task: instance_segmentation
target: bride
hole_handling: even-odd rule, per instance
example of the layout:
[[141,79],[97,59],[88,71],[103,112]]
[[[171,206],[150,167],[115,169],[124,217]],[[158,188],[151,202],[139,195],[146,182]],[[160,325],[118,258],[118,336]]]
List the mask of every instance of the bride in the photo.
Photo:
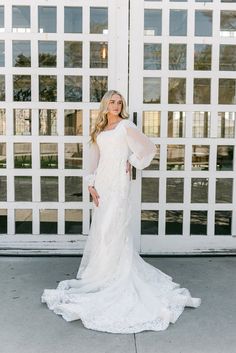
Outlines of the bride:
[[89,191],[93,199],[93,216],[88,238],[76,279],[64,280],[59,283],[56,289],[45,289],[40,300],[47,304],[48,308],[68,321],[81,319],[85,327],[95,330],[116,333],[135,333],[147,330],[165,330],[169,324],[175,322],[187,306],[192,307],[199,307],[201,299],[192,297],[189,290],[172,281],[173,278],[147,263],[140,257],[134,245],[134,235],[130,231],[129,221],[131,216],[130,189],[130,179],[131,165],[138,169],[142,169],[148,166],[154,157],[156,152],[155,144],[138,129],[134,123],[127,119],[126,103],[122,95],[118,91],[110,90],[103,96],[95,126],[91,134],[90,159],[89,172],[86,177]]

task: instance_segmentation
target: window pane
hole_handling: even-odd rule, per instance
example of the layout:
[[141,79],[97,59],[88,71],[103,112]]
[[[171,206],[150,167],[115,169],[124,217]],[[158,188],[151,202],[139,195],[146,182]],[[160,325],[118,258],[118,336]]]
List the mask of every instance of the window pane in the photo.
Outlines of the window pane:
[[160,36],[162,33],[162,10],[156,9],[145,9],[144,12],[144,35],[153,36]]
[[44,202],[58,202],[58,177],[50,176],[41,176],[41,201]]
[[14,143],[14,168],[31,168],[32,166],[32,160],[31,143]]
[[212,36],[212,11],[198,10],[196,10],[195,13],[195,36]]
[[39,135],[57,135],[57,110],[55,109],[40,109],[39,112]]
[[168,137],[174,138],[178,138],[185,137],[185,116],[186,116],[185,112],[168,112]]
[[18,234],[32,234],[32,210],[28,209],[16,209],[15,212],[15,233]]
[[90,134],[93,129],[94,129],[96,120],[98,115],[99,110],[97,109],[94,109],[90,110]]
[[90,33],[100,33],[107,34],[108,32],[108,8],[106,7],[90,7]]
[[159,104],[161,99],[161,78],[157,77],[144,77],[143,80],[143,103]]
[[217,170],[224,171],[232,171],[233,169],[233,162],[234,146],[223,145],[219,145],[218,147],[217,145]]
[[56,33],[57,30],[56,27],[57,18],[56,7],[43,6],[39,6],[38,9],[38,32],[43,33],[43,32],[50,33]]
[[106,42],[90,42],[90,68],[107,68],[108,66],[108,43]]
[[5,135],[6,133],[6,110],[4,109],[0,109],[0,135]]
[[232,215],[232,211],[225,211],[221,210],[223,211],[215,211],[215,235],[231,235]]
[[39,67],[56,67],[57,63],[57,45],[56,41],[39,41],[38,44],[38,48],[39,58],[38,56],[39,62]]
[[171,171],[178,170],[184,170],[185,149],[185,146],[183,145],[167,145],[167,170],[173,170]]
[[0,143],[0,168],[6,168],[6,143]]
[[40,74],[39,79],[39,101],[56,101],[57,99],[57,77],[53,75],[49,76],[41,76]]
[[2,40],[0,40],[0,67],[4,67],[5,65],[5,42]]
[[231,37],[235,37],[236,35],[236,11],[221,11],[220,26],[220,35],[222,36]]
[[145,43],[144,46],[144,70],[160,70],[161,68],[161,44],[157,44]]
[[15,183],[14,181],[15,187],[15,201],[17,202],[21,201],[23,202],[28,201],[32,201],[32,177],[30,176],[15,176]]
[[212,52],[212,46],[207,44],[195,44],[194,47],[194,70],[211,70]]
[[13,110],[14,120],[14,135],[31,135],[31,109],[15,109]]
[[193,98],[194,104],[210,104],[211,98],[211,79],[194,78],[194,94]]
[[160,128],[161,112],[159,111],[143,111],[143,125],[142,129],[144,134],[150,137],[160,137]]
[[184,197],[184,179],[182,178],[167,178],[166,181],[166,202],[169,203],[183,203]]
[[0,234],[7,234],[7,209],[0,209]]
[[13,56],[13,61],[12,65],[15,67],[30,67],[31,65],[31,45],[30,41],[20,41],[14,40],[13,42],[12,40]]
[[142,180],[142,185],[141,202],[159,202],[159,178],[153,178],[143,177]]
[[193,145],[192,148],[192,170],[197,171],[205,171],[209,170],[209,158],[210,146],[206,145]]
[[235,96],[236,89],[236,79],[219,79],[219,95],[218,100],[219,98],[219,104],[235,104],[236,102],[236,94]]
[[171,36],[186,36],[187,34],[187,10],[170,10],[169,23],[169,31]]
[[168,97],[168,103],[171,104],[185,104],[186,102],[186,79],[184,78],[169,78]]
[[192,137],[197,138],[206,138],[210,136],[210,112],[194,112],[193,119],[193,124],[192,129],[193,129],[192,133]]
[[40,159],[41,169],[50,168],[58,168],[58,144],[56,143],[40,143]]
[[72,102],[81,102],[82,100],[82,76],[66,76],[64,77],[65,81],[65,101]]
[[40,212],[40,234],[57,234],[57,210],[55,209],[41,209]]
[[0,101],[5,101],[5,75],[0,75]]
[[158,224],[159,212],[156,210],[142,210],[141,213],[141,234],[148,234],[157,235],[158,233]]
[[233,179],[231,178],[217,178],[216,181],[216,203],[232,203],[233,191]]
[[81,176],[77,177],[78,176],[66,176],[65,179],[65,202],[75,202],[82,201],[82,178]]
[[193,210],[195,211],[191,211],[190,222],[190,235],[207,235],[207,211],[197,211]]
[[218,132],[217,137],[222,138],[234,138],[235,136],[235,117],[236,113],[232,112],[219,112],[218,115]]
[[208,201],[208,178],[192,178],[191,181],[191,203],[207,203]]
[[82,169],[83,165],[83,144],[81,143],[65,143],[65,169]]
[[169,70],[186,70],[186,48],[187,48],[186,44],[169,44]]
[[220,47],[220,59],[219,70],[228,71],[236,71],[236,45],[225,45],[221,44]]
[[65,212],[65,234],[82,234],[82,225],[83,219],[82,210],[78,209],[66,209]]
[[0,174],[0,202],[2,201],[4,201],[2,202],[7,201],[7,177],[5,176],[1,176]]
[[64,42],[64,65],[65,67],[74,68],[81,68],[82,66],[82,42],[70,41],[66,41],[68,42]]
[[82,33],[82,7],[64,7],[64,32],[67,33]]
[[29,27],[30,29],[30,6],[12,6],[12,25],[13,31],[20,28],[21,30],[21,32],[26,32]]
[[90,76],[90,102],[100,102],[104,94],[106,93],[107,89],[108,81],[107,76]]
[[1,33],[3,29],[4,32],[5,23],[4,25],[4,6],[0,6],[0,23]]
[[64,110],[64,135],[82,135],[83,131],[83,121],[82,110]]
[[152,161],[151,160],[151,164],[145,168],[143,169],[146,170],[159,170],[160,160],[160,145],[156,145],[157,152],[156,153]]
[[31,101],[31,76],[29,75],[13,75],[13,91],[14,101]]
[[166,229],[165,234],[168,235],[174,234],[178,235],[182,235],[183,221],[183,211],[169,210],[167,210],[166,213]]

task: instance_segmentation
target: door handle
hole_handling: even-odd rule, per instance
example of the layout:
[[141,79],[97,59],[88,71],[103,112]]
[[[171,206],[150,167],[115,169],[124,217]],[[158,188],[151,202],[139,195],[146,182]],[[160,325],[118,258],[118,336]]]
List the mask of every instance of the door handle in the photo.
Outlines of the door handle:
[[[136,180],[136,168],[132,166],[132,180]],[[137,112],[133,112],[133,122],[136,126],[137,124]]]

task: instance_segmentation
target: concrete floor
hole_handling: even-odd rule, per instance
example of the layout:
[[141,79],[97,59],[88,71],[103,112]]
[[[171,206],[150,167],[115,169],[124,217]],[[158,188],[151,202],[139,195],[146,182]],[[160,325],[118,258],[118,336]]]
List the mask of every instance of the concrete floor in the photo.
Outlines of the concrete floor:
[[145,260],[173,277],[174,281],[189,289],[193,296],[202,298],[202,304],[198,309],[187,308],[174,325],[170,325],[167,330],[158,332],[148,331],[136,334],[109,334],[86,329],[79,320],[68,323],[61,317],[48,310],[46,304],[40,303],[40,297],[44,288],[55,288],[58,282],[65,279],[75,278],[80,261],[80,257],[15,257],[1,256],[0,261],[1,302],[0,307],[0,353],[133,353],[236,353],[236,257],[150,257]]

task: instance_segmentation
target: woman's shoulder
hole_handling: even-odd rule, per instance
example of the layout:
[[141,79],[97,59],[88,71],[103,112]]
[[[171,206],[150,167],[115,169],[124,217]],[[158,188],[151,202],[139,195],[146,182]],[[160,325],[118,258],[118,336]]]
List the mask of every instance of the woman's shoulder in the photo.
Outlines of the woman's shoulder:
[[137,128],[137,126],[129,119],[123,119],[122,121],[122,125],[126,127]]

